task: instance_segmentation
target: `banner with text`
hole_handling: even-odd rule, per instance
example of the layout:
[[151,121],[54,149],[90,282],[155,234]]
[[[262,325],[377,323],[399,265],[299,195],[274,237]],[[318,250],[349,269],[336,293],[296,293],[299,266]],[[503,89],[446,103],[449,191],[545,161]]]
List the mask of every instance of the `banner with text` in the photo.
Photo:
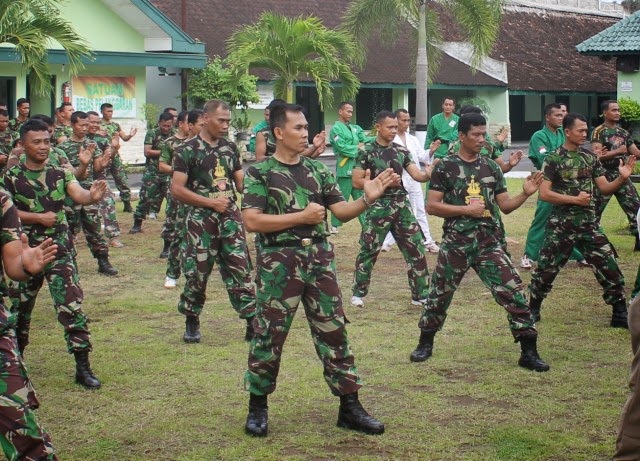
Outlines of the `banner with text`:
[[101,104],[106,103],[112,104],[114,109],[113,118],[136,118],[135,77],[104,77],[82,76],[80,77],[74,77],[72,81],[72,100],[73,106],[76,111],[95,111],[99,113]]

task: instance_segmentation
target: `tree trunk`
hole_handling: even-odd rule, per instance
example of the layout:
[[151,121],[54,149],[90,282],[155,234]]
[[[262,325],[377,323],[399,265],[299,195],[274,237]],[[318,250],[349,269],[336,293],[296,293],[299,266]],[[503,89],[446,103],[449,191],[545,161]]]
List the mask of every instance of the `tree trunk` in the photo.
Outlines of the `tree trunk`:
[[293,83],[288,83],[288,84],[286,88],[286,97],[285,99],[287,103],[294,103],[294,87]]
[[426,137],[428,111],[427,82],[428,78],[428,69],[426,40],[426,0],[420,0],[419,12],[418,45],[416,68],[416,111],[415,115],[416,135],[423,145]]

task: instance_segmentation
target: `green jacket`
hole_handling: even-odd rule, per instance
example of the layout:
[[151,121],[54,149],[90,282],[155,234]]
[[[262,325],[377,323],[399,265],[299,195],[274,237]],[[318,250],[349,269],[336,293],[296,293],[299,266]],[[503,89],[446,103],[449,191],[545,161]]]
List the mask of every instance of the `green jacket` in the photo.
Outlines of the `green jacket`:
[[437,139],[441,139],[442,143],[436,151],[431,153],[432,158],[442,158],[446,157],[448,153],[449,145],[458,139],[458,122],[459,118],[456,114],[452,114],[450,118],[445,118],[444,113],[440,113],[433,116],[430,120],[427,128],[427,132],[424,149],[429,149],[431,143]]
[[359,143],[368,143],[374,141],[375,137],[366,136],[363,129],[359,126],[355,124],[346,124],[340,121],[336,121],[330,132],[329,141],[333,148],[336,159],[336,177],[351,177],[355,159],[358,157]]
[[269,123],[265,120],[261,120],[253,129],[252,131],[252,135],[249,141],[248,146],[248,151],[252,153],[255,153],[256,136],[258,132],[265,128],[269,127]]
[[536,169],[541,170],[544,162],[547,156],[561,146],[562,146],[565,140],[565,136],[562,128],[558,128],[555,134],[545,125],[542,130],[540,130],[534,133],[529,143],[528,157],[530,158]]

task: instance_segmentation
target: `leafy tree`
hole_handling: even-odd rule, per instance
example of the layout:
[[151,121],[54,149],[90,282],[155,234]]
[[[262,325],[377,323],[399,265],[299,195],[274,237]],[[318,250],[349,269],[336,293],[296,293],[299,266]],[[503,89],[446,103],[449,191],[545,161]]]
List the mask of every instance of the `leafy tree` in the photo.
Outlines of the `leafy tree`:
[[[427,79],[435,75],[441,54],[438,45],[442,42],[441,23],[441,13],[448,14],[454,19],[465,39],[471,44],[473,51],[471,65],[476,66],[490,52],[499,34],[502,0],[352,0],[343,19],[343,29],[353,34],[359,47],[359,58],[362,63],[366,57],[366,42],[374,32],[378,32],[381,39],[393,42],[403,30],[402,23],[409,23],[416,31],[417,56],[416,63],[416,124],[419,131],[426,131],[427,117]],[[433,8],[437,4],[440,8]]]
[[327,29],[318,18],[313,16],[290,18],[269,12],[264,12],[256,23],[244,26],[236,30],[228,40],[227,45],[229,53],[227,61],[239,71],[247,71],[251,69],[265,69],[271,72],[275,80],[274,89],[275,96],[293,102],[294,95],[294,83],[301,78],[310,78],[315,82],[318,92],[321,109],[333,103],[332,81],[342,81],[343,98],[348,99],[354,98],[361,84],[349,66],[355,61],[356,49],[351,36],[345,32]]
[[10,44],[15,46],[15,50],[29,76],[32,90],[35,94],[46,95],[51,89],[49,70],[47,60],[47,50],[55,42],[61,45],[67,54],[69,70],[72,75],[76,75],[79,70],[83,68],[82,58],[87,58],[91,56],[91,51],[85,41],[78,35],[70,24],[62,16],[57,6],[62,1],[50,0],[0,0],[0,44]]

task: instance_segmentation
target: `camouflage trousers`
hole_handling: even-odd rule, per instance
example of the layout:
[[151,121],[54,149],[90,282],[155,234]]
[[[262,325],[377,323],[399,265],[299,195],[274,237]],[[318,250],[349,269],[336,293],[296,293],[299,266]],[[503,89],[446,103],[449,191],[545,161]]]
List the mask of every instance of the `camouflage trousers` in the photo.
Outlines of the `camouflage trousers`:
[[67,254],[58,257],[46,267],[44,272],[24,282],[11,282],[9,287],[13,310],[17,313],[17,324],[16,329],[18,340],[22,348],[29,344],[29,334],[31,319],[37,296],[46,278],[57,316],[58,322],[64,327],[64,336],[69,353],[82,350],[92,350],[88,325],[88,319],[82,310],[83,292],[80,286],[77,268],[72,255]]
[[109,239],[118,238],[121,234],[121,232],[119,224],[117,220],[115,198],[113,193],[110,188],[107,188],[107,192],[103,200],[98,203],[98,207],[104,224],[104,234]]
[[36,394],[17,346],[16,339],[11,332],[0,336],[0,444],[6,458],[10,461],[28,461],[57,460],[49,434],[39,425],[34,411],[39,405]]
[[303,248],[265,247],[258,248],[256,286],[256,316],[253,322],[255,334],[250,346],[247,371],[245,375],[245,387],[251,394],[264,395],[274,392],[281,361],[282,350],[300,301],[302,302],[310,329],[316,352],[324,367],[324,377],[333,395],[343,395],[357,392],[361,383],[347,336],[345,315],[343,309],[342,296],[337,282],[335,257],[332,244],[325,242]]
[[165,212],[166,216],[161,235],[162,239],[170,241],[169,254],[167,260],[166,276],[177,280],[181,274],[181,254],[184,254],[185,218],[187,205],[176,201],[172,197],[170,191],[167,192],[167,203]]
[[149,172],[146,169],[142,179],[142,184],[139,195],[139,200],[134,213],[134,219],[139,219],[144,220],[148,214],[152,212],[157,214],[160,210],[163,199],[166,197],[170,182],[170,176],[165,174],[159,174],[156,172]]
[[424,242],[425,238],[414,216],[409,201],[405,196],[400,198],[382,198],[369,208],[360,238],[360,250],[355,263],[354,281],[352,288],[354,296],[363,297],[367,295],[369,289],[371,274],[380,252],[386,235],[391,232],[408,266],[408,276],[412,299],[417,300],[426,299],[428,292],[428,270]]
[[101,220],[99,206],[94,204],[92,205],[86,205],[82,206],[76,205],[72,207],[65,207],[65,211],[70,231],[73,236],[77,235],[81,229],[84,233],[88,246],[94,258],[101,256],[108,256],[108,246],[106,241],[101,232]]
[[[346,201],[351,197],[352,200],[356,200],[363,195],[363,190],[354,188],[352,185],[352,181],[351,177],[338,177],[337,180],[338,185]],[[334,227],[338,227],[342,226],[342,222],[332,215],[331,218],[331,225]],[[364,227],[365,219],[366,212],[359,215],[358,217],[361,227]]]
[[120,194],[120,199],[123,201],[131,201],[131,190],[128,184],[128,178],[125,165],[123,163],[119,153],[117,153],[112,159],[108,169],[112,176],[115,184]]
[[547,225],[545,237],[536,269],[533,272],[529,289],[532,297],[538,299],[545,299],[552,288],[555,279],[560,270],[568,260],[574,246],[582,253],[585,259],[591,266],[597,280],[604,290],[603,297],[605,302],[610,305],[622,302],[626,302],[624,278],[620,270],[615,257],[615,251],[605,235],[600,231],[597,221],[577,222],[567,218],[552,215]]
[[255,315],[255,288],[252,281],[251,273],[252,267],[240,211],[233,203],[224,214],[200,208],[191,208],[185,222],[186,233],[183,266],[185,285],[178,304],[178,311],[185,315],[200,315],[206,300],[206,289],[208,280],[215,263],[219,264],[219,270],[227,291],[231,305],[241,318],[249,318]]
[[[640,197],[634,185],[628,178],[621,187],[613,194],[627,217],[629,224],[630,233],[634,235],[638,235],[638,225],[636,220],[636,216],[640,207]],[[613,195],[602,195],[597,188],[597,216],[599,222],[606,207]],[[611,182],[619,177],[619,172],[605,169],[605,178]]]
[[506,254],[498,236],[489,229],[480,229],[469,235],[449,231],[443,236],[437,261],[431,280],[430,289],[419,324],[420,328],[433,331],[441,330],[447,316],[447,311],[457,288],[467,271],[472,268],[492,294],[496,302],[506,310],[507,318],[512,335],[517,339],[523,337],[536,337],[537,335],[525,296],[524,285],[510,258]]

